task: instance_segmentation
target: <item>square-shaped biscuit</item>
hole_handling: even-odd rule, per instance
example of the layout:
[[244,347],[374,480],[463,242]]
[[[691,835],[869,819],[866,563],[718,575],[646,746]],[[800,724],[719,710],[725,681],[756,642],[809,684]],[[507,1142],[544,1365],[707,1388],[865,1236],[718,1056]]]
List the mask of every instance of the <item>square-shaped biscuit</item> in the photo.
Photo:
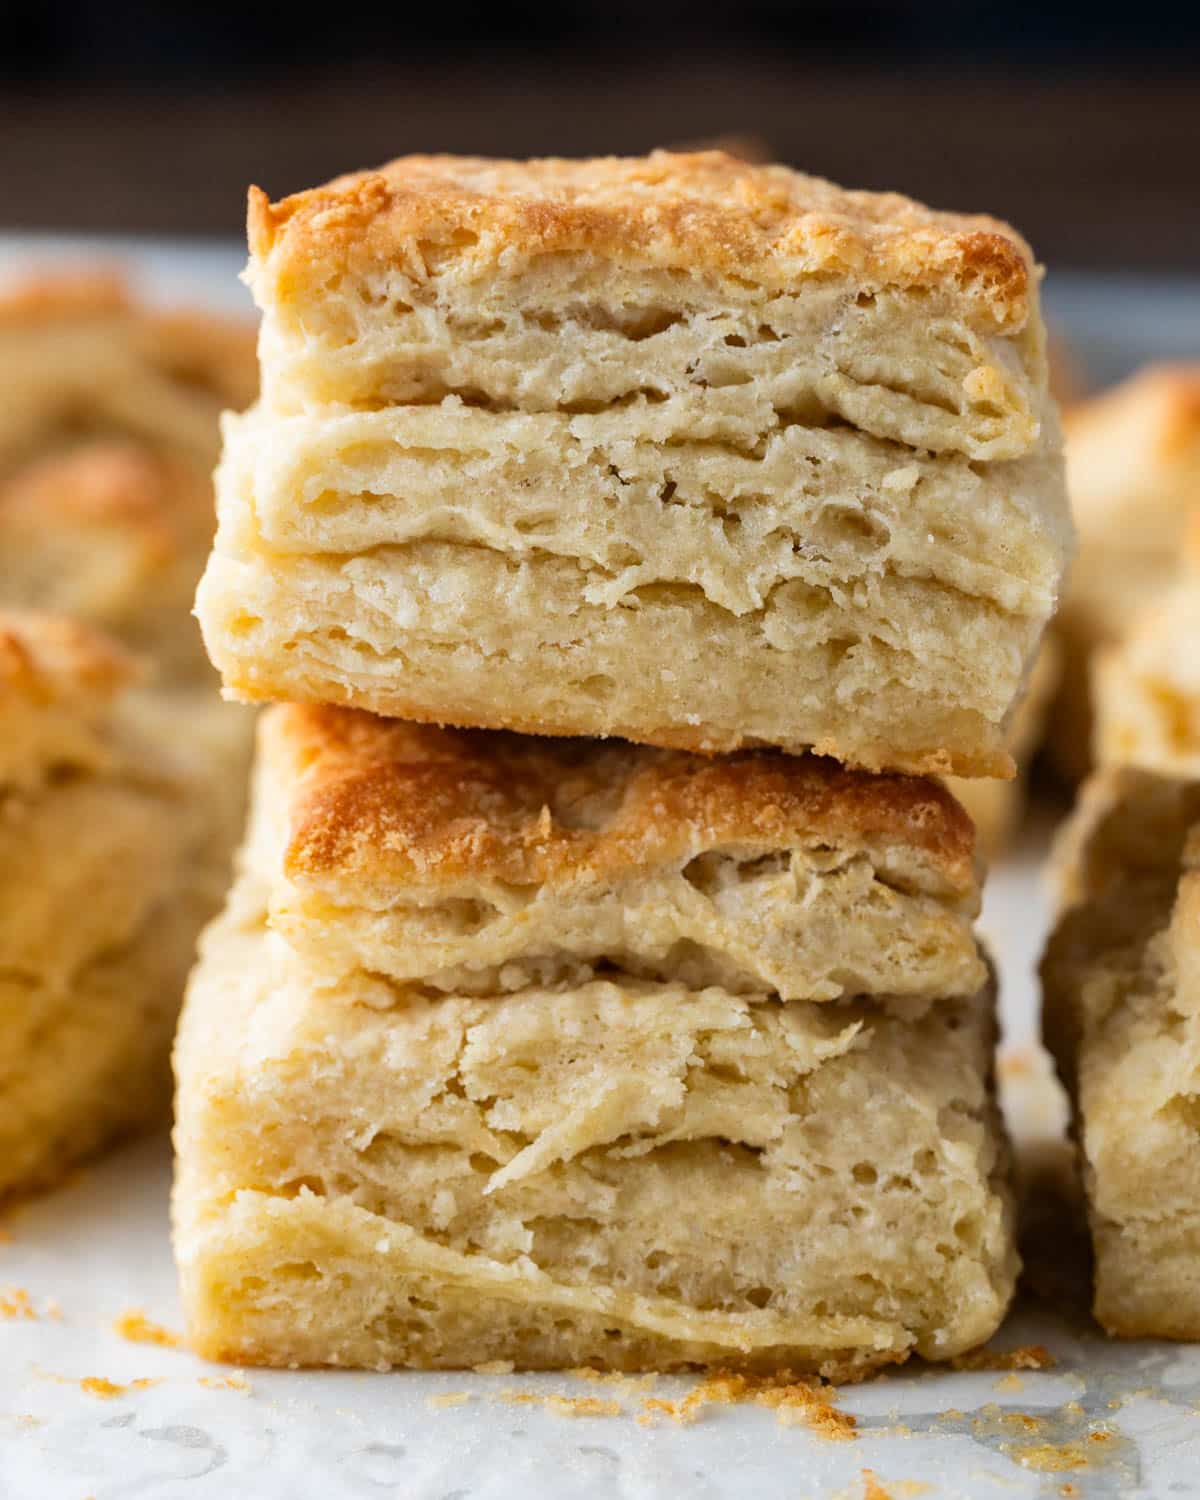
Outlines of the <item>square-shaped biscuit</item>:
[[159,723],[154,733],[130,687],[133,664],[106,638],[65,618],[0,611],[0,1104],[0,1195],[41,1185],[118,1133],[165,1113],[169,1094],[168,1049],[196,936],[221,899],[227,826],[216,831],[204,785],[210,768],[204,758],[179,745],[179,718]]
[[848,193],[784,169],[746,165],[722,154],[519,164],[415,157],[273,205],[252,194],[250,280],[263,311],[261,405],[226,427],[217,546],[198,599],[206,643],[231,692],[244,697],[343,703],[403,718],[556,734],[611,735],[678,748],[721,751],[755,743],[820,750],[866,767],[1005,775],[1004,725],[1054,602],[1071,535],[1031,255],[1016,233],[990,220],[935,214],[899,197]]
[[261,721],[256,810],[243,862],[265,889],[273,929],[294,947],[314,974],[338,979],[355,970],[435,992],[495,995],[535,984],[580,983],[609,974],[810,1001],[884,995],[919,1012],[935,998],[973,994],[986,978],[971,927],[980,900],[970,824],[950,796],[932,781],[849,771],[823,759],[752,750],[719,760],[627,744],[450,730],[381,719],[356,710],[287,705],[270,709]]
[[211,474],[219,449],[219,414],[224,405],[246,406],[253,398],[257,382],[252,328],[199,314],[168,314],[137,304],[117,275],[65,273],[14,286],[0,296],[0,606],[67,613],[99,625],[154,661],[165,680],[184,682],[210,679],[191,605],[215,527]]
[[536,983],[506,996],[447,994],[355,973],[333,983],[269,932],[263,888],[248,876],[205,939],[177,1043],[175,1245],[191,1341],[203,1355],[252,1364],[459,1367],[506,1359],[523,1368],[670,1369],[690,1364],[797,1369],[850,1379],[914,1353],[942,1359],[987,1339],[1004,1315],[1016,1274],[1004,1141],[989,1082],[994,1028],[991,992],[936,1003],[914,1020],[869,1003],[809,1004],[615,973],[549,988]]
[[1098,771],[1086,788],[1065,843],[1061,878],[1066,907],[1043,958],[1044,1033],[1072,1099],[1074,1124],[1095,1252],[1095,1314],[1108,1331],[1125,1337],[1200,1338],[1200,1142],[1195,1128],[1200,1107],[1200,783],[1160,778],[1146,772],[1113,769]]
[[1090,762],[1094,729],[1094,707],[1090,677],[1094,654],[1123,640],[1143,612],[1158,605],[1175,576],[1189,518],[1200,511],[1200,365],[1151,365],[1113,389],[1071,408],[1065,420],[1068,484],[1079,537],[1079,552],[1073,563],[1062,610],[1053,627],[1064,649],[1064,672],[1052,719],[1051,743],[1057,763],[1072,776],[1082,776]]

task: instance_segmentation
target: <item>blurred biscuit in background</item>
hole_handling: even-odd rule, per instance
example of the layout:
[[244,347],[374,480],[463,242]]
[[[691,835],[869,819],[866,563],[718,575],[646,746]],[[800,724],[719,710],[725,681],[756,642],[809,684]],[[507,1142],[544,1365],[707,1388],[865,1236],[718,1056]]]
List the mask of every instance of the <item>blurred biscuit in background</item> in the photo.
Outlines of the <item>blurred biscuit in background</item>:
[[166,1117],[169,1100],[168,1049],[197,934],[219,903],[226,878],[226,838],[215,834],[206,790],[212,767],[171,718],[147,719],[134,689],[138,665],[114,641],[77,621],[45,614],[0,610],[0,928],[0,1195],[46,1185],[71,1164],[125,1131]]
[[1107,1330],[1122,1337],[1200,1338],[1200,1141],[1196,1129],[1196,1102],[1200,1089],[1200,991],[1196,983],[1200,953],[1200,784],[1126,768],[1103,768],[1091,777],[1060,843],[1060,892],[1065,908],[1043,959],[1044,1033],[1070,1097],[1095,1258],[1094,1313]]
[[1176,777],[1200,777],[1200,507],[1191,518],[1182,551],[1182,564],[1176,580],[1160,602],[1143,610],[1122,642],[1099,650],[1094,659],[1091,684],[1095,702],[1094,752],[1100,764],[1134,766]]
[[1054,627],[1063,651],[1063,674],[1051,718],[1050,747],[1056,765],[1069,779],[1079,779],[1090,765],[1093,724],[1089,672],[1093,652],[1122,640],[1144,607],[1157,603],[1174,577],[1188,519],[1200,506],[1200,364],[1150,366],[1116,387],[1070,409],[1065,420],[1068,483],[1079,539],[1079,553],[1069,573],[1066,598]]
[[207,805],[213,851],[225,862],[241,830],[254,715],[221,701],[191,608],[215,526],[212,473],[220,448],[219,413],[252,402],[258,385],[254,324],[213,317],[198,311],[164,311],[140,304],[118,272],[99,269],[30,277],[0,294],[0,607],[56,612],[105,629],[136,654],[143,667],[126,697],[150,738],[174,736],[188,747],[195,764],[194,793]]
[[219,452],[219,413],[251,402],[258,386],[253,326],[192,312],[165,312],[138,305],[119,274],[109,271],[64,273],[25,280],[0,296],[0,604],[64,611],[101,625],[153,661],[161,681],[211,681],[198,630],[190,616],[193,596],[214,527],[211,474]]

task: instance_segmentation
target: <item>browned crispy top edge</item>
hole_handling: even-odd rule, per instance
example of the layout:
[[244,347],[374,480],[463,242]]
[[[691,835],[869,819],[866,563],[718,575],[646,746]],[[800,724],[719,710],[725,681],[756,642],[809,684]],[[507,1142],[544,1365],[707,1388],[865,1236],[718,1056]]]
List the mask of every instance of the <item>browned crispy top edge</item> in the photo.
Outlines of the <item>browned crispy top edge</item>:
[[773,289],[789,289],[812,277],[845,278],[859,288],[890,287],[948,291],[979,324],[1011,334],[1026,326],[1038,277],[1030,248],[1011,226],[985,216],[935,212],[902,195],[852,191],[787,168],[748,163],[721,151],[678,153],[656,151],[645,157],[515,162],[448,156],[408,156],[272,203],[258,187],[249,190],[248,237],[253,260],[287,277],[292,286],[342,270],[398,263],[422,279],[432,265],[458,264],[471,274],[553,252],[589,252],[627,264],[710,271],[751,279]]
[[825,758],[758,750],[712,758],[609,741],[549,740],[504,733],[454,730],[378,718],[353,709],[282,704],[269,711],[259,734],[267,773],[279,780],[288,820],[284,872],[300,884],[349,881],[378,885],[448,887],[475,879],[527,884],[612,876],[626,870],[656,866],[716,847],[860,846],[920,868],[913,881],[949,899],[970,899],[976,891],[973,829],[965,813],[939,784],[922,778],[850,771]]

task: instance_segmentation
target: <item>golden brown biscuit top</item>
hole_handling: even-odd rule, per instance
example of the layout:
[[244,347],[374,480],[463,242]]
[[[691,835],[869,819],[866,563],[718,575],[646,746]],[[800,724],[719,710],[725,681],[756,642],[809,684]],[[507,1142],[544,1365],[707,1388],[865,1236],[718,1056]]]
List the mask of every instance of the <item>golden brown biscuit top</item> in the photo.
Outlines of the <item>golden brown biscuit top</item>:
[[0,339],[9,334],[52,333],[65,327],[116,322],[139,354],[174,380],[209,391],[223,404],[240,410],[252,402],[257,393],[256,329],[251,321],[220,317],[188,309],[157,309],[142,304],[134,297],[124,276],[115,268],[101,266],[34,274],[6,286],[0,293]]
[[72,700],[98,707],[106,703],[137,677],[135,661],[106,635],[72,618],[35,612],[0,609],[0,726],[6,710],[19,706],[32,707],[49,706]]
[[249,190],[248,236],[253,259],[283,278],[278,295],[333,268],[359,271],[397,262],[418,280],[451,261],[468,276],[501,267],[507,271],[541,253],[590,252],[622,263],[726,272],[784,291],[811,277],[848,279],[858,288],[891,287],[947,290],[963,301],[965,314],[992,329],[1019,331],[1029,316],[1035,271],[1030,249],[1013,229],[988,217],[935,212],[901,195],[850,191],[784,167],[750,164],[718,150],[686,154],[657,151],[646,157],[515,161],[445,156],[408,156],[272,203],[259,188]]
[[328,877],[447,886],[472,878],[518,884],[600,877],[671,862],[720,845],[756,848],[864,848],[914,886],[951,899],[971,899],[976,891],[972,824],[951,796],[935,782],[893,774],[875,775],[847,770],[826,759],[752,750],[714,759],[611,741],[554,740],[503,733],[453,730],[384,719],[346,708],[282,705],[264,716],[260,744],[266,767],[283,787],[290,821],[284,868],[292,879]]

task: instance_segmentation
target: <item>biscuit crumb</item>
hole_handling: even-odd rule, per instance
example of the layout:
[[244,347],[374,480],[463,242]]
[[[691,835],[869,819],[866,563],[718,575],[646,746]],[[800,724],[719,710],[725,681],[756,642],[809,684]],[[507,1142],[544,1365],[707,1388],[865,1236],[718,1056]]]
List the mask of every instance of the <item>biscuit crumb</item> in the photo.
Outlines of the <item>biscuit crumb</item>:
[[993,1389],[998,1392],[1019,1392],[1025,1389],[1025,1382],[1017,1372],[1010,1372],[999,1379],[993,1384]]
[[450,1392],[431,1395],[427,1400],[427,1404],[430,1408],[437,1409],[451,1408],[463,1405],[473,1399],[469,1392]]
[[9,1320],[35,1320],[38,1315],[27,1290],[21,1287],[10,1287],[0,1293],[0,1317]]
[[863,1480],[863,1500],[893,1500],[891,1492],[877,1480],[874,1470],[865,1469],[860,1472]]
[[1040,1472],[1060,1472],[1086,1468],[1091,1463],[1082,1442],[1069,1442],[1061,1445],[1046,1443],[1018,1446],[1009,1446],[1005,1450],[1012,1459],[1023,1467]]
[[643,1401],[643,1410],[637,1421],[642,1425],[650,1425],[658,1413],[683,1424],[695,1421],[702,1407],[712,1404],[752,1403],[775,1410],[780,1422],[790,1425],[802,1422],[820,1435],[833,1440],[853,1440],[856,1436],[856,1418],[835,1407],[836,1392],[832,1386],[817,1386],[798,1380],[791,1371],[783,1370],[773,1375],[751,1376],[729,1371],[719,1371],[706,1378],[679,1403],[647,1396]]
[[43,1308],[43,1313],[45,1317],[55,1321],[62,1321],[64,1316],[63,1309],[57,1298],[46,1298]]
[[982,1348],[956,1357],[950,1361],[951,1367],[958,1371],[1016,1371],[1020,1370],[1043,1371],[1057,1368],[1057,1358],[1041,1345],[1026,1345],[1007,1351],[998,1351]]
[[118,1335],[131,1342],[170,1348],[180,1347],[183,1341],[182,1336],[148,1319],[142,1309],[133,1308],[125,1311],[114,1321],[113,1328]]
[[659,1378],[657,1374],[651,1373],[635,1376],[616,1371],[606,1371],[587,1366],[574,1368],[567,1373],[581,1380],[596,1383],[604,1383],[615,1387],[623,1394],[634,1394],[646,1391],[652,1388]]
[[505,1375],[513,1373],[515,1366],[512,1361],[500,1360],[494,1360],[472,1366],[474,1373],[485,1375]]
[[119,1398],[131,1392],[144,1390],[162,1382],[151,1378],[140,1378],[123,1385],[102,1377],[86,1377],[74,1382],[67,1379],[62,1383],[76,1383],[84,1393],[102,1400],[111,1400]]
[[202,1386],[209,1389],[225,1389],[248,1393],[252,1390],[250,1383],[242,1372],[236,1370],[227,1376],[221,1377],[207,1376],[199,1377],[198,1383]]
[[569,1397],[558,1394],[543,1395],[510,1389],[500,1392],[500,1399],[510,1404],[537,1405],[560,1416],[573,1417],[600,1416],[621,1416],[625,1410],[616,1400],[603,1400],[597,1397]]

